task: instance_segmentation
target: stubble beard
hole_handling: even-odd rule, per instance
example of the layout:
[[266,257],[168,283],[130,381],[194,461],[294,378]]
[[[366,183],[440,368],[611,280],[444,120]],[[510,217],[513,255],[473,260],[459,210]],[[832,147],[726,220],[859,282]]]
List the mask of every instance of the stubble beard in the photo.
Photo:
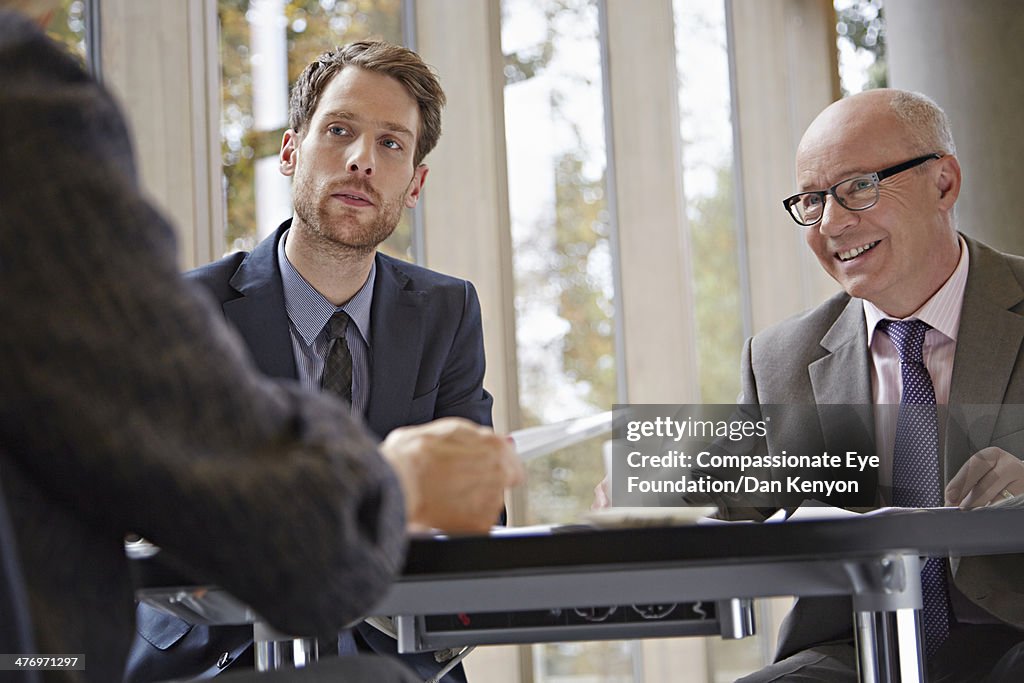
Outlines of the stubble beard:
[[336,201],[326,193],[318,204],[313,193],[304,188],[297,188],[294,199],[294,214],[308,229],[311,235],[328,248],[342,255],[361,256],[372,252],[394,232],[401,218],[403,203],[401,197],[385,201],[376,191],[365,185],[358,189],[369,196],[378,210],[368,225],[361,222],[358,209],[344,207],[341,213],[330,211],[330,203]]

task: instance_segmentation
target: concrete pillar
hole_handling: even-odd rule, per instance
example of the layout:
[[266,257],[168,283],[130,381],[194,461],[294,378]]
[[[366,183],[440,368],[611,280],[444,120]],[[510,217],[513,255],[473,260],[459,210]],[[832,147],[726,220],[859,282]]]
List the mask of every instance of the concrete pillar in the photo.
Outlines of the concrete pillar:
[[127,116],[143,188],[170,219],[180,239],[179,264],[184,270],[218,259],[224,252],[224,213],[222,201],[219,104],[220,98],[216,0],[186,0],[178,3],[161,0],[103,0],[101,14],[101,67],[104,84],[116,94]]
[[1024,91],[1024,4],[1016,0],[893,0],[885,4],[890,82],[891,86],[919,91],[933,97],[949,114],[965,180],[958,204],[959,229],[997,248],[1024,255],[1024,205],[1019,188],[1024,187],[1024,136],[1021,129]]
[[836,282],[826,274],[804,242],[804,231],[788,217],[780,202],[795,191],[795,150],[806,128],[819,112],[839,97],[835,20],[832,0],[783,0],[772,2],[753,0],[730,0],[726,5],[731,27],[731,42],[734,48],[734,97],[740,194],[745,225],[753,333],[798,312],[814,307],[839,290]]

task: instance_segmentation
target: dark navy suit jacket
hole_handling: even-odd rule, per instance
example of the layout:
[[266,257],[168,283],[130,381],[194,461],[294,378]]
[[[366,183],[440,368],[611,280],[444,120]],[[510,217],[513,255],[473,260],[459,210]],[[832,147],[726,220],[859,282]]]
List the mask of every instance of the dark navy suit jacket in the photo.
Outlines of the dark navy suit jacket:
[[[369,427],[382,438],[396,427],[425,423],[441,417],[459,416],[487,426],[492,425],[492,398],[483,388],[485,362],[479,301],[471,283],[377,253],[377,271],[371,310],[370,393],[365,418]],[[222,305],[226,317],[243,336],[259,368],[269,376],[295,379],[297,375],[277,255],[279,238],[290,225],[288,220],[249,254],[239,252],[185,274],[186,278],[204,285]]]
[[[368,427],[381,438],[399,426],[419,424],[443,417],[456,415],[490,427],[493,398],[482,386],[485,367],[480,306],[474,287],[468,282],[378,253],[371,311],[369,399],[364,417]],[[260,370],[272,377],[297,379],[297,373],[277,256],[279,239],[292,222],[287,221],[249,253],[239,252],[185,274],[185,278],[201,285],[221,303],[226,318],[240,332]],[[190,624],[141,605],[137,613],[137,637],[129,661],[127,681],[148,681],[218,671],[218,662],[229,665],[251,642],[251,627],[209,628]],[[394,643],[371,628],[360,624],[358,631],[375,651],[394,654]],[[430,654],[402,659],[428,677],[439,669]]]

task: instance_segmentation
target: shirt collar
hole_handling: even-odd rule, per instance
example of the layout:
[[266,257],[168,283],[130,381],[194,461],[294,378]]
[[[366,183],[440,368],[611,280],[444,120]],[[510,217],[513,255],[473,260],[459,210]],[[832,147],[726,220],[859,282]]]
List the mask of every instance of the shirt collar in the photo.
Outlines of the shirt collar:
[[334,306],[299,273],[286,257],[285,245],[289,231],[284,231],[278,243],[277,257],[281,273],[286,313],[305,343],[310,346],[334,313],[339,310],[344,310],[350,317],[366,344],[370,344],[370,315],[376,271],[376,258],[372,262],[370,272],[364,284],[352,298],[340,307]]
[[[916,311],[906,318],[916,318],[926,323],[950,339],[956,342],[969,265],[969,252],[963,237],[958,235],[960,250],[960,256],[957,266],[952,274],[938,291]],[[868,345],[870,349],[878,322],[891,317],[869,301],[864,300],[863,305],[868,338]]]

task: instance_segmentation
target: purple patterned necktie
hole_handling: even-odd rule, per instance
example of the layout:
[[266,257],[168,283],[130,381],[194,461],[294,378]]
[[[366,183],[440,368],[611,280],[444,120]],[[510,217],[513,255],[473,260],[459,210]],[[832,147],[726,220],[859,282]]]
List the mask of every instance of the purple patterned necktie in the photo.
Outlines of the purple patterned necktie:
[[330,391],[343,398],[346,402],[351,403],[352,393],[352,356],[345,337],[350,318],[345,311],[339,310],[333,314],[326,327],[330,338],[332,342],[327,354],[321,384],[323,390]]
[[[900,507],[937,507],[943,504],[939,466],[937,409],[933,383],[923,360],[923,345],[926,332],[932,328],[926,323],[916,319],[904,321],[881,320],[877,326],[891,338],[900,356],[902,390],[893,453],[893,483],[892,505]],[[932,656],[949,634],[950,605],[944,557],[927,558],[921,570],[927,656]]]

